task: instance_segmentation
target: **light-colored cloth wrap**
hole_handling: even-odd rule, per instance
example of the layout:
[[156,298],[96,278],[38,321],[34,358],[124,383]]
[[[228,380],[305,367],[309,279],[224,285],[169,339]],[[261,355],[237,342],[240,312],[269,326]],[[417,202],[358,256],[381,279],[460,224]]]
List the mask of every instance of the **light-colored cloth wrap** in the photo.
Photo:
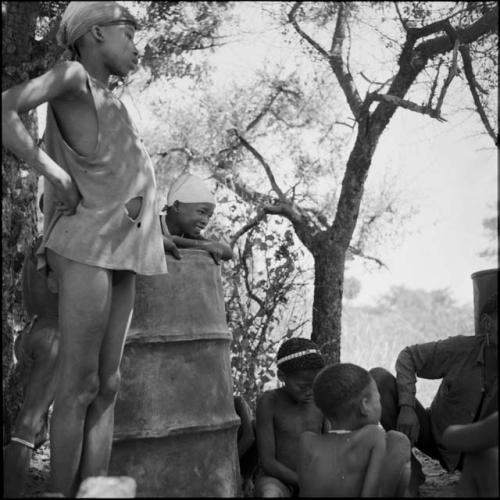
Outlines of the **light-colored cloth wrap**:
[[176,200],[183,203],[211,203],[215,205],[216,201],[214,196],[205,184],[201,178],[191,174],[183,174],[174,182],[169,191],[167,197],[167,205],[172,206]]
[[130,12],[124,7],[113,1],[74,1],[69,3],[62,17],[59,29],[57,35],[57,40],[59,45],[67,49],[73,49],[74,44],[80,37],[84,35],[95,25],[121,21],[132,23],[137,28],[137,22]]

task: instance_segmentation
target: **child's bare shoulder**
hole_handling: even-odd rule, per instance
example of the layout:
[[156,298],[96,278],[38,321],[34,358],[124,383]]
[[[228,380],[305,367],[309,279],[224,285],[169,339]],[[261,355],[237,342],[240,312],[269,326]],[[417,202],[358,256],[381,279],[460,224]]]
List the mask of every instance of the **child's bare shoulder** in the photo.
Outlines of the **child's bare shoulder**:
[[260,406],[265,406],[274,405],[277,399],[277,393],[278,389],[271,389],[273,390],[268,390],[262,393],[257,399],[257,405]]
[[362,442],[367,445],[376,445],[385,443],[386,436],[386,432],[383,428],[378,425],[374,424],[368,424],[359,429],[356,434],[356,439],[358,442]]
[[55,65],[52,69],[52,74],[55,78],[64,83],[65,88],[69,91],[75,91],[84,90],[86,87],[88,73],[84,66],[79,61],[64,61]]

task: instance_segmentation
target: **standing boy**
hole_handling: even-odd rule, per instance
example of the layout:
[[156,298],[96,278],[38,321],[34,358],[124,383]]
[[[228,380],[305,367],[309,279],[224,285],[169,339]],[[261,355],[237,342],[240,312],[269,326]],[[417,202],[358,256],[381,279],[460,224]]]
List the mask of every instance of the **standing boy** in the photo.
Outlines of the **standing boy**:
[[257,445],[261,470],[255,484],[255,495],[265,497],[286,497],[297,496],[298,488],[297,460],[300,435],[307,430],[318,434],[325,430],[326,423],[323,415],[313,401],[312,385],[315,377],[325,364],[314,342],[304,338],[287,339],[280,347],[277,356],[278,378],[284,383],[284,387],[264,392],[258,399],[256,413],[256,423]]
[[[166,273],[166,266],[155,202],[155,181],[152,163],[124,106],[107,88],[110,76],[124,77],[138,64],[138,52],[134,44],[136,22],[127,10],[115,2],[71,2],[63,15],[58,34],[59,43],[74,53],[74,60],[59,64],[41,76],[10,88],[2,94],[2,139],[5,146],[44,176],[44,238],[39,251],[40,269],[51,269],[58,284],[60,343],[58,380],[51,424],[51,459],[52,489],[67,496],[74,495],[82,478],[107,474],[112,442],[115,401],[120,381],[119,368],[125,339],[133,311],[136,273],[150,275]],[[47,102],[46,151],[39,150],[18,116]]]
[[385,432],[379,425],[381,410],[380,397],[375,382],[367,371],[361,367],[348,363],[337,363],[326,367],[319,373],[314,382],[314,401],[328,419],[330,426],[327,436],[311,432],[304,432],[300,438],[299,455],[299,481],[300,495],[306,497],[361,497],[378,496],[391,497],[408,496],[408,487],[410,476],[410,443],[405,435],[396,431]]

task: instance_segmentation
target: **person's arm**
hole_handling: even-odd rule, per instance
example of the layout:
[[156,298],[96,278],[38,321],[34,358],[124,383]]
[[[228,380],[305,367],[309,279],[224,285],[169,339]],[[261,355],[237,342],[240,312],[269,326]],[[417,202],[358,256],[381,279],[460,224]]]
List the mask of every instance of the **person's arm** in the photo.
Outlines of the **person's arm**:
[[248,450],[255,440],[252,424],[252,417],[250,409],[245,400],[241,396],[237,396],[234,398],[235,410],[241,421],[241,435],[237,442],[239,458]]
[[495,446],[498,446],[498,411],[497,411],[480,421],[465,425],[451,425],[447,427],[442,436],[442,443],[449,451],[475,452]]
[[438,379],[444,377],[455,360],[457,350],[454,345],[461,340],[454,337],[443,340],[413,345],[403,349],[398,356],[396,363],[396,375],[398,395],[398,403],[400,410],[396,429],[407,435],[413,445],[418,438],[419,432],[419,422],[415,409],[416,383],[417,377],[429,379]]
[[164,251],[174,256],[177,260],[181,260],[181,256],[177,247],[173,240],[168,228],[166,221],[166,217],[164,213],[160,213],[159,217],[163,243]]
[[174,243],[180,248],[194,248],[207,251],[212,257],[215,263],[219,264],[220,260],[229,260],[233,258],[233,253],[229,245],[216,241],[202,238],[198,239],[190,238],[186,238],[179,236],[172,236]]
[[2,144],[20,159],[35,169],[51,183],[55,189],[58,200],[63,203],[64,212],[69,215],[73,212],[80,199],[78,191],[69,174],[48,156],[43,150],[38,147],[21,120],[20,115],[29,111],[46,102],[67,96],[79,92],[86,91],[86,71],[80,63],[73,62],[59,64],[41,76],[12,87],[2,93]]
[[380,496],[380,483],[382,467],[386,451],[386,440],[385,431],[376,425],[370,425],[361,431],[367,435],[362,438],[367,440],[366,442],[370,455],[368,464],[364,478],[361,493],[361,497],[375,497]]
[[257,402],[256,417],[256,422],[257,444],[260,463],[266,474],[276,478],[290,485],[298,485],[298,478],[297,473],[280,462],[276,458],[275,436],[273,418],[274,420],[274,405],[272,400],[273,396],[272,392],[267,392],[262,395]]

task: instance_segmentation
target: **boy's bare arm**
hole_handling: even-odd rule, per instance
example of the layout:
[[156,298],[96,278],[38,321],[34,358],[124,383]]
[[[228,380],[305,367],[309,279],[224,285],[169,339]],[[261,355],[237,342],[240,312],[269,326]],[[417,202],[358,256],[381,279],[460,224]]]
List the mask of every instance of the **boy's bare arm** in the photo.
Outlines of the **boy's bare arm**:
[[176,259],[181,260],[181,257],[178,249],[171,236],[167,236],[163,234],[162,235],[164,250],[164,251],[173,255]]
[[386,440],[385,431],[376,425],[368,425],[362,431],[365,435],[362,437],[370,453],[370,457],[366,471],[361,492],[361,497],[376,497],[380,495],[380,485],[381,473],[386,450]]
[[454,451],[475,452],[495,446],[498,446],[498,410],[481,421],[465,425],[454,425],[448,426],[443,434],[442,441],[443,445],[449,450]]
[[276,478],[290,485],[298,485],[298,476],[296,472],[292,470],[276,459],[275,433],[274,430],[274,405],[272,400],[273,395],[271,390],[261,396],[257,403],[256,414],[256,422],[257,444],[260,462],[266,474]]
[[217,241],[206,239],[185,238],[180,236],[174,235],[172,238],[175,244],[180,248],[195,248],[207,251],[212,257],[217,265],[222,260],[229,260],[233,258],[233,253],[229,245]]
[[65,203],[67,209],[74,209],[78,203],[80,196],[69,174],[56,163],[42,150],[38,147],[21,120],[19,115],[35,108],[43,103],[70,95],[79,92],[86,88],[86,71],[80,63],[74,62],[70,62],[57,65],[43,75],[10,88],[2,93],[2,141],[3,145],[49,180],[54,187],[60,200]]

